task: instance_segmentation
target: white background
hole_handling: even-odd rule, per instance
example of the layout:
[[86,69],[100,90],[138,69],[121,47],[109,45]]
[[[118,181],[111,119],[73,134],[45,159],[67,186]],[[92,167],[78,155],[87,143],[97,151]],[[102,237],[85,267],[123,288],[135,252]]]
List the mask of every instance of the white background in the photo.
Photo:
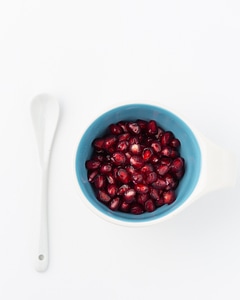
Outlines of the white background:
[[[123,1],[40,0],[1,0],[0,6],[0,204],[0,299],[6,300],[57,299],[100,299],[104,300],[161,299],[167,300],[240,299],[239,279],[240,271],[240,198],[239,177],[235,188],[212,192],[197,201],[173,219],[147,228],[131,229],[110,224],[96,216],[82,202],[76,187],[73,168],[76,146],[83,129],[90,119],[110,106],[135,101],[150,101],[172,108],[187,117],[188,121],[214,142],[239,154],[240,141],[239,136],[240,62],[240,2],[236,0],[170,1],[133,0]],[[38,162],[38,155],[29,110],[31,99],[40,92],[48,92],[58,97],[61,105],[61,118],[54,145],[50,171],[49,209],[50,241],[50,265],[46,273],[37,273],[33,267],[36,253],[39,212],[40,170]]]

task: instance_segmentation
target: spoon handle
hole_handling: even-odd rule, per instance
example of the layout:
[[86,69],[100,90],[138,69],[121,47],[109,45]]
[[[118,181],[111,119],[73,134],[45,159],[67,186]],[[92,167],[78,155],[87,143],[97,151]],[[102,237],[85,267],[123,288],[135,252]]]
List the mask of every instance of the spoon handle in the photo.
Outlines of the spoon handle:
[[42,181],[41,202],[41,206],[40,227],[40,234],[38,250],[36,262],[36,270],[40,272],[42,272],[46,270],[48,266],[49,257],[48,240],[48,168],[47,166],[42,168]]

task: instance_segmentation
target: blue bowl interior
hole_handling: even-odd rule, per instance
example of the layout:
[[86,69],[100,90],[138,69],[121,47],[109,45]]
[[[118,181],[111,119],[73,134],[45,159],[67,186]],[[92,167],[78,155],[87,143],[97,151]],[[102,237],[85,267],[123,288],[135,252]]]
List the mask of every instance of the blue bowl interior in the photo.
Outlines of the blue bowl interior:
[[[197,141],[193,133],[183,120],[182,120],[171,112],[159,107],[145,104],[130,104],[115,108],[105,113],[96,119],[88,128],[83,135],[79,143],[76,154],[75,167],[77,179],[80,187],[87,200],[96,208],[107,216],[121,221],[134,222],[146,222],[161,218],[174,211],[186,201],[193,191],[198,181],[201,165],[201,152]],[[154,120],[164,129],[172,131],[177,138],[181,141],[181,146],[180,151],[181,155],[185,160],[185,164],[186,168],[185,173],[176,191],[177,195],[176,201],[170,205],[165,205],[150,213],[146,213],[139,215],[134,215],[121,212],[116,212],[111,210],[97,200],[93,188],[89,183],[87,177],[87,172],[85,167],[85,163],[91,156],[93,151],[92,142],[96,137],[100,137],[105,134],[108,125],[123,120],[137,120],[135,119]]]

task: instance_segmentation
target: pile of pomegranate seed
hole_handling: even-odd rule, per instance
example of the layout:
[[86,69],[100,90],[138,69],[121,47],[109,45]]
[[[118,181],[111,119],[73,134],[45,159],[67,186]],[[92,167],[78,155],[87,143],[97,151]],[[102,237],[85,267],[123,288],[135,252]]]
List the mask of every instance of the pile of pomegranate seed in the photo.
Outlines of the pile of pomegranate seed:
[[90,159],[86,161],[86,167],[88,171],[88,180],[93,186],[96,193],[96,198],[107,206],[112,210],[135,214],[141,214],[145,212],[152,212],[163,205],[173,203],[176,199],[175,190],[184,174],[184,160],[179,153],[180,142],[171,131],[166,131],[157,125],[155,120],[146,121],[139,119],[135,121],[121,121],[115,124],[108,126],[107,134],[102,137],[96,138],[92,143],[94,151]]

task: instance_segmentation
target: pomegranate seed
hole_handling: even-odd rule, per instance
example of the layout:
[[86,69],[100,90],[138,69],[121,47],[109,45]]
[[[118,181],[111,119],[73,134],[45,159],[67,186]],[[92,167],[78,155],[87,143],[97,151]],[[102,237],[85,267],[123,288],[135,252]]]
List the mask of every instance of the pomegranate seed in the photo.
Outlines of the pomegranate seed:
[[163,193],[163,199],[164,203],[169,205],[170,204],[174,202],[176,198],[175,192],[172,190],[170,190]]
[[138,203],[134,203],[131,208],[130,211],[133,215],[134,214],[139,215],[137,214],[142,214],[144,211],[143,207],[139,204]]
[[184,173],[184,168],[181,169],[181,170],[175,173],[176,178],[179,180],[183,177]]
[[156,188],[157,189],[164,189],[166,186],[167,185],[165,180],[161,178],[159,178],[154,182],[152,183],[152,187]]
[[112,168],[113,167],[109,164],[102,164],[100,167],[100,172],[104,174],[111,172]]
[[96,175],[98,175],[98,170],[92,170],[94,171],[89,171],[88,174],[88,178],[89,182],[93,182]]
[[155,136],[157,139],[161,139],[160,138],[165,131],[160,127],[158,127],[157,132]]
[[130,203],[134,201],[135,200],[136,192],[134,189],[130,189],[126,191],[123,196],[125,201],[125,202]]
[[127,151],[129,143],[127,142],[129,141],[123,140],[122,140],[118,142],[116,146],[116,150],[120,152],[124,152]]
[[140,119],[139,118],[136,122],[140,127],[142,130],[146,130],[148,125],[148,122],[144,120]]
[[114,176],[112,175],[114,174],[108,174],[106,177],[109,184],[115,184],[116,182],[116,180]]
[[123,121],[121,121],[116,124],[119,126],[120,126],[123,132],[128,132],[128,129],[127,122]]
[[172,140],[173,140],[174,136],[172,132],[170,131],[166,131],[166,132],[162,134],[161,138],[160,142],[161,140],[161,145],[164,146],[165,146],[169,145]]
[[147,212],[153,212],[155,209],[155,205],[153,201],[154,200],[149,199],[145,202],[144,207]]
[[162,157],[161,160],[161,164],[165,165],[170,166],[171,162],[172,164],[172,159],[168,157]]
[[134,157],[133,155],[130,159],[130,164],[137,169],[141,168],[142,167],[144,163],[143,159],[139,156],[134,155]]
[[123,131],[121,127],[122,126],[120,126],[116,124],[111,124],[110,126],[109,124],[109,129],[112,134],[117,135],[121,134]]
[[130,145],[137,144],[139,144],[139,141],[138,136],[130,136],[129,140],[128,140]]
[[131,205],[131,204],[124,201],[120,204],[120,210],[123,212],[129,212]]
[[117,137],[114,135],[110,135],[112,136],[109,136],[105,138],[104,147],[106,150],[110,149],[115,144],[117,140]]
[[146,183],[149,184],[150,184],[156,181],[157,179],[157,173],[155,172],[151,172],[147,174],[146,179]]
[[159,141],[153,141],[151,144],[151,148],[155,151],[153,152],[160,153],[161,149],[161,145]]
[[169,145],[172,147],[177,148],[179,148],[181,144],[179,140],[180,139],[174,138],[173,138]]
[[105,143],[104,139],[100,138],[98,138],[94,140],[93,143],[94,148],[98,150],[104,149],[104,143]]
[[127,165],[125,168],[128,173],[131,174],[135,173],[136,171],[134,167],[130,165]]
[[137,202],[143,206],[144,207],[145,202],[149,199],[149,195],[147,194],[138,194],[137,197]]
[[117,176],[119,180],[123,183],[128,183],[130,181],[130,177],[128,171],[127,173],[126,169],[120,168],[118,171]]
[[141,183],[137,183],[135,186],[136,193],[137,192],[141,194],[145,194],[148,193],[149,189],[150,188],[146,185]]
[[150,161],[154,164],[158,163],[159,161],[159,156],[154,154],[153,154],[150,159]]
[[134,184],[143,182],[143,174],[142,176],[141,172],[134,171],[136,172],[132,173],[132,180]]
[[109,208],[114,211],[118,210],[119,207],[121,203],[121,201],[119,197],[114,197],[116,198],[113,198],[109,204]]
[[165,203],[163,197],[159,197],[161,198],[155,200],[155,203],[156,207],[160,207],[164,205]]
[[141,168],[141,172],[144,174],[147,174],[153,171],[154,169],[152,165],[153,164],[147,163]]
[[121,165],[125,164],[126,159],[125,155],[121,152],[114,152],[112,155],[111,159],[115,165]]
[[156,172],[160,175],[164,175],[169,171],[170,167],[167,165],[161,164],[156,167]]
[[172,172],[177,173],[177,172],[181,171],[182,167],[183,169],[184,164],[183,159],[181,157],[177,157],[179,158],[174,159],[171,165],[171,168]]
[[156,122],[157,121],[151,120],[147,123],[149,124],[147,126],[148,132],[150,135],[154,135],[157,134],[158,130],[158,128]]
[[133,122],[129,122],[128,125],[128,127],[131,133],[132,132],[134,134],[139,134],[141,132],[141,128],[140,127],[137,123]]
[[168,173],[163,177],[163,178],[166,184],[166,185],[165,189],[168,190],[172,189],[176,189],[177,185],[178,185],[178,181],[175,177]]
[[88,170],[92,170],[97,169],[100,165],[101,164],[100,161],[92,160],[87,160],[86,163],[86,167]]
[[151,198],[155,200],[159,200],[160,198],[159,190],[154,188],[150,188],[149,194]]
[[121,141],[125,141],[129,140],[130,136],[131,136],[130,133],[126,132],[127,133],[124,133],[120,135],[119,134],[118,140]]
[[97,197],[99,200],[105,203],[108,203],[111,199],[111,198],[106,192],[102,190],[98,190]]
[[101,189],[105,186],[106,180],[104,176],[99,174],[96,176],[95,176],[94,180],[94,184],[97,189]]
[[161,153],[162,155],[168,157],[172,158],[176,158],[178,155],[178,151],[174,150],[173,148],[169,146],[166,146],[162,148]]
[[144,150],[143,148],[142,157],[144,161],[148,161],[151,157],[153,153],[152,149],[150,148],[145,148]]
[[118,195],[123,195],[126,191],[130,189],[130,186],[126,184],[122,185],[121,185],[118,190]]
[[110,197],[114,197],[117,193],[117,188],[115,184],[109,184],[107,187],[107,192]]
[[131,153],[135,154],[137,154],[135,155],[140,154],[141,150],[140,144],[134,144],[130,145],[129,149]]

